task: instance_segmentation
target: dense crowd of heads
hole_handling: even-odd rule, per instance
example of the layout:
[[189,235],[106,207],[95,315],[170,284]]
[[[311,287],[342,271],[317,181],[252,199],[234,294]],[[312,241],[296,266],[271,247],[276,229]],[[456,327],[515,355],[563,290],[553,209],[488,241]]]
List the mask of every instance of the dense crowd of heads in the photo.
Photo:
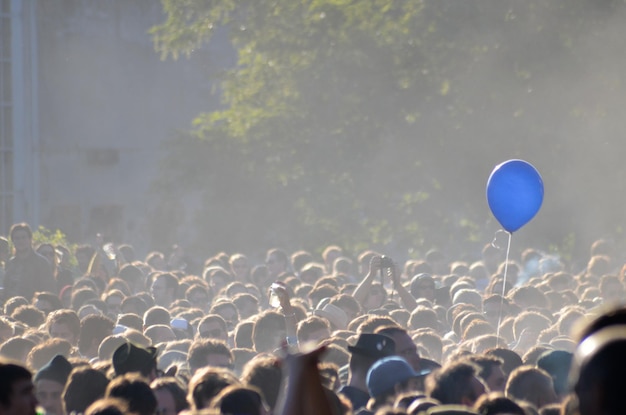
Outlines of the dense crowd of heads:
[[626,384],[619,375],[626,356],[625,268],[606,241],[595,242],[581,269],[533,248],[505,262],[503,251],[489,244],[473,262],[449,259],[443,251],[431,250],[422,257],[398,263],[370,249],[353,254],[331,244],[320,253],[272,248],[259,264],[242,253],[219,253],[207,258],[194,258],[175,245],[169,253],[151,252],[141,259],[132,245],[95,243],[68,247],[44,243],[33,247],[32,232],[27,224],[16,224],[0,242],[0,276],[3,283],[3,303],[0,330],[0,414],[34,413],[37,408],[48,414],[169,414],[201,412],[223,414],[418,414],[625,414],[621,394]]

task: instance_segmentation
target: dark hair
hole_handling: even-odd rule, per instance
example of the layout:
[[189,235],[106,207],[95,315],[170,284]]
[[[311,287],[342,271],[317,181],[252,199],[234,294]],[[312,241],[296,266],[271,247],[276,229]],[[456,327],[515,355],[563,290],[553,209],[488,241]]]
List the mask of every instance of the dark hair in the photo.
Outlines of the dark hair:
[[196,370],[206,365],[208,355],[213,354],[218,354],[226,356],[230,359],[231,363],[233,362],[233,357],[232,353],[225,342],[215,339],[206,338],[195,340],[191,345],[188,351],[188,357],[187,359],[189,368],[192,373]]
[[17,296],[15,297],[10,298],[5,302],[4,307],[4,314],[8,316],[11,316],[12,314],[19,306],[23,305],[27,305],[30,303],[29,302],[25,297],[21,296]]
[[30,371],[21,365],[5,362],[0,362],[0,404],[5,407],[11,406],[11,399],[13,391],[13,387],[14,383],[20,380],[32,380],[32,375]]
[[74,335],[78,338],[80,331],[81,322],[76,312],[72,310],[65,309],[60,309],[53,312],[48,315],[46,324],[49,332],[53,324],[63,324],[67,326]]
[[106,397],[113,397],[122,399],[128,403],[129,411],[142,415],[154,415],[158,406],[157,400],[148,383],[139,375],[135,373],[127,373],[111,381],[108,386],[106,392]]
[[53,309],[48,311],[55,311],[61,309],[63,306],[59,297],[51,292],[44,291],[42,292],[36,292],[34,295],[33,303],[39,300],[48,302]]
[[70,375],[66,384],[63,394],[65,413],[84,413],[91,404],[104,396],[107,387],[109,382],[105,375],[101,372],[95,369],[88,367],[81,367],[73,370]]
[[215,398],[211,407],[219,410],[221,414],[237,414],[260,415],[260,410],[263,403],[263,399],[260,392],[257,388],[250,386],[231,385],[222,390]]
[[[426,391],[429,396],[437,400],[443,404],[463,404],[463,398],[472,394],[471,380],[476,374],[476,370],[475,366],[469,363],[461,362],[457,362],[436,371],[426,379]],[[479,397],[474,397],[469,396],[475,400]]]
[[513,400],[506,397],[503,393],[497,392],[492,392],[494,393],[485,394],[480,397],[475,404],[474,407],[480,415],[495,415],[505,413],[515,415],[524,415],[527,413]]
[[285,321],[284,316],[277,312],[272,310],[269,310],[259,315],[255,322],[252,336],[255,350],[258,352],[262,352],[271,351],[280,345],[273,343],[277,329],[285,331]]
[[9,232],[10,238],[12,240],[13,240],[15,232],[21,231],[25,231],[28,235],[29,239],[32,239],[33,234],[31,228],[27,223],[23,222],[21,223],[17,223],[12,225]]
[[154,391],[165,389],[171,394],[174,401],[176,414],[184,410],[189,408],[189,404],[186,399],[186,392],[185,387],[177,378],[171,377],[156,378],[150,385],[151,389]]
[[199,370],[194,374],[189,383],[187,400],[191,403],[194,410],[204,409],[204,403],[208,402],[220,393],[224,389],[228,386],[240,383],[237,377],[230,371],[224,368],[206,367]]
[[12,318],[31,327],[37,327],[41,325],[45,320],[45,314],[34,306],[30,305],[22,305],[15,309],[11,316]]
[[115,324],[112,320],[107,317],[99,315],[88,315],[81,321],[81,329],[78,343],[79,351],[84,355],[95,340],[98,344],[106,337],[111,334]]
[[128,406],[126,402],[120,399],[116,398],[105,398],[103,399],[99,399],[89,406],[86,411],[84,415],[124,415],[129,413]]
[[242,372],[241,379],[243,383],[249,386],[253,386],[259,389],[268,405],[273,409],[277,404],[280,387],[282,380],[282,371],[280,361],[277,357],[269,355],[262,355],[254,358],[245,365]]

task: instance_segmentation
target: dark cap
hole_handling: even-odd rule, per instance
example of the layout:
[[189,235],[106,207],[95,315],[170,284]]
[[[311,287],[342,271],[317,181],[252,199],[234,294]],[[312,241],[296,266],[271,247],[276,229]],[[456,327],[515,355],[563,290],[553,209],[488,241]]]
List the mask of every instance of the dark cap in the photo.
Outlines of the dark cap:
[[156,368],[156,361],[157,349],[153,347],[144,348],[129,342],[127,342],[117,348],[113,354],[112,359],[112,363],[117,376],[132,372],[139,372],[145,376],[149,375],[152,370]]
[[70,362],[62,355],[56,355],[55,357],[38,371],[35,376],[35,382],[45,379],[54,381],[64,386],[73,368]]
[[393,355],[395,352],[395,343],[393,339],[387,336],[380,334],[363,333],[359,337],[356,344],[353,346],[348,346],[349,352],[368,356],[377,359]]
[[406,381],[412,378],[416,378],[420,375],[412,369],[406,360],[398,356],[390,356],[379,360],[369,369],[366,381],[368,390],[372,398],[377,398],[394,391],[395,385]]

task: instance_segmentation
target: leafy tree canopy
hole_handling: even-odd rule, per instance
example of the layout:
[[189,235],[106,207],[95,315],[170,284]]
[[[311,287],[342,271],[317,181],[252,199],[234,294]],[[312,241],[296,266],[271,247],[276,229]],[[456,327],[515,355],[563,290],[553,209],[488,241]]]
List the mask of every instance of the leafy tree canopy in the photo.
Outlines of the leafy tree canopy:
[[[521,239],[558,246],[572,241],[572,231],[582,240],[611,229],[619,211],[607,210],[593,217],[572,202],[584,184],[586,199],[623,193],[624,185],[601,180],[604,175],[624,172],[618,151],[623,145],[615,132],[623,126],[619,103],[624,95],[624,54],[620,53],[623,36],[618,16],[624,16],[624,1],[558,0],[482,0],[476,1],[426,0],[162,0],[167,20],[152,31],[157,49],[165,59],[191,55],[220,31],[225,31],[237,57],[236,65],[226,69],[220,85],[221,109],[198,115],[191,133],[174,141],[158,188],[182,198],[191,190],[201,194],[203,202],[195,218],[199,243],[205,248],[247,248],[277,245],[315,249],[332,242],[356,249],[371,244],[402,254],[435,246],[455,252],[468,250],[468,242],[476,254],[497,228],[484,201],[484,185],[493,166],[509,158],[524,158],[538,167],[546,182],[546,205],[529,227],[535,234],[521,232]],[[588,225],[579,229],[560,212],[569,211]],[[589,201],[583,208],[598,207]]]

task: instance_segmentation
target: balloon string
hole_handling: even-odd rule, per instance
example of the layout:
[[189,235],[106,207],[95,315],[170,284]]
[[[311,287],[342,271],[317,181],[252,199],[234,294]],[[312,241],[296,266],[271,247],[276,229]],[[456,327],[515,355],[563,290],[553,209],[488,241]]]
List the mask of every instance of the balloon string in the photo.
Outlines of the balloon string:
[[502,318],[503,310],[504,297],[506,292],[506,285],[508,268],[510,249],[511,245],[512,233],[507,232],[508,236],[508,240],[505,261],[504,273],[503,278],[501,299],[499,311],[496,336],[497,340],[496,347],[499,347],[500,335],[499,337],[500,331],[500,327]]

